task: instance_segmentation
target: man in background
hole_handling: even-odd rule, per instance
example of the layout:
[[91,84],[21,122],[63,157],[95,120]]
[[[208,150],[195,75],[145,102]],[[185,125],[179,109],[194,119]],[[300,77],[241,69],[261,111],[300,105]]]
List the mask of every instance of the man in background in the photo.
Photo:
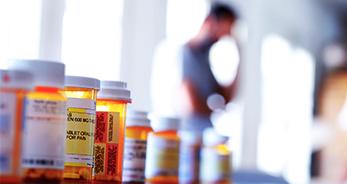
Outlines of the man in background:
[[[231,85],[227,86],[222,86],[217,82],[215,77],[212,72],[209,59],[210,48],[224,36],[231,36],[232,29],[237,18],[235,11],[228,5],[219,3],[211,4],[211,6],[207,16],[204,20],[197,34],[185,44],[180,46],[167,42],[163,42],[158,48],[154,57],[154,62],[152,70],[151,86],[152,104],[152,108],[154,115],[162,117],[176,117],[184,119],[183,129],[188,129],[201,131],[205,128],[212,126],[210,119],[213,108],[207,104],[207,99],[212,95],[219,94],[224,103],[233,99],[235,93],[237,77]],[[233,72],[232,67],[229,72]]]
[[213,110],[213,105],[207,103],[209,96],[218,94],[227,102],[232,100],[235,95],[238,73],[235,80],[228,86],[223,86],[218,83],[211,69],[209,57],[211,47],[224,36],[231,36],[232,29],[237,19],[236,12],[229,6],[225,4],[217,3],[211,6],[209,13],[205,19],[197,35],[188,41],[182,48],[182,87],[187,106],[185,116],[185,128],[201,131],[206,128],[213,126],[210,120],[210,116]]

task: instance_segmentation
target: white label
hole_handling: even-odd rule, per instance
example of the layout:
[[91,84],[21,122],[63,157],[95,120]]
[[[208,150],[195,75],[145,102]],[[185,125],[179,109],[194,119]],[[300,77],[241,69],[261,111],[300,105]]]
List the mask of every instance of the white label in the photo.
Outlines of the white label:
[[124,154],[123,175],[123,181],[128,181],[126,182],[132,181],[143,182],[145,178],[144,174],[145,166],[146,152],[147,142],[143,140],[125,138]]
[[23,155],[22,166],[26,168],[41,168],[64,169],[64,143],[65,137],[66,115],[66,103],[61,101],[37,100],[27,100],[25,108],[26,108],[24,127],[23,148]]
[[180,182],[185,183],[193,183],[198,181],[199,179],[199,172],[200,154],[200,150],[201,148],[199,144],[190,144],[186,142],[181,142],[180,148],[179,163],[179,176]]
[[146,165],[145,174],[146,178],[149,178],[157,176],[178,176],[179,148],[179,142],[175,140],[166,139],[161,137],[156,136],[150,133],[148,139]]
[[[88,156],[71,154],[65,154],[65,163],[75,163],[86,164],[88,166],[92,166],[93,162],[93,158],[92,156]],[[77,166],[79,165],[77,164],[76,164]],[[84,164],[83,166],[85,166]]]
[[93,110],[95,111],[96,107],[96,102],[93,100],[88,99],[74,98],[68,98],[67,104],[67,108],[82,108],[86,109]]
[[16,102],[16,98],[15,94],[9,93],[0,93],[0,175],[5,174],[11,174],[12,172],[13,158],[14,140],[15,124]]
[[224,155],[220,154],[215,150],[211,148],[203,148],[202,151],[201,158],[201,162],[200,173],[201,181],[208,182],[210,182],[222,180],[231,180],[231,176],[230,155],[228,154]]

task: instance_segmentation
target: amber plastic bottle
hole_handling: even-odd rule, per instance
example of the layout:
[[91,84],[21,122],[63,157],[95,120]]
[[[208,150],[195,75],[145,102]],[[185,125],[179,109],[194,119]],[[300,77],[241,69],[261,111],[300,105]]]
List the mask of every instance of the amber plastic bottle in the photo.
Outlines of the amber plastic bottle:
[[67,104],[67,122],[65,142],[65,152],[64,175],[64,179],[69,180],[92,180],[92,171],[94,159],[93,155],[94,143],[94,134],[96,118],[96,96],[100,86],[100,81],[93,78],[74,76],[65,76],[65,85],[64,92],[68,99]]
[[159,118],[158,122],[154,128],[156,131],[149,134],[147,143],[147,147],[146,164],[145,171],[146,183],[179,183],[178,177],[179,155],[179,137],[177,132],[179,127],[179,120],[174,118]]
[[207,184],[232,184],[231,174],[232,176],[231,159],[231,152],[226,144],[227,138],[218,134],[213,128],[209,128],[204,130],[203,137],[203,147],[201,151],[200,177],[200,183]]
[[95,164],[93,171],[93,179],[99,181],[111,181],[122,182],[123,157],[124,147],[125,123],[127,104],[131,102],[130,95],[130,91],[126,89],[126,83],[115,81],[101,81],[101,88],[97,96],[97,117],[95,133],[95,144],[94,148]]
[[64,146],[66,119],[66,97],[62,94],[60,92],[64,86],[64,75],[65,67],[62,63],[34,60],[15,60],[10,63],[10,69],[21,70],[27,71],[33,75],[34,79],[34,90],[30,92],[26,95],[23,129],[23,144],[22,165],[23,169],[22,174],[25,181],[41,181],[53,183],[61,181],[63,177],[64,161]]
[[20,182],[21,151],[22,139],[22,129],[23,113],[24,97],[28,90],[30,90],[32,82],[32,76],[29,72],[10,70],[0,70],[0,159],[0,183],[16,183]]
[[149,133],[153,131],[150,124],[150,121],[147,116],[147,112],[128,110],[127,115],[126,125],[125,144],[124,152],[123,175],[123,183],[127,183],[142,182],[142,184],[145,180],[145,162],[146,158],[147,138]]

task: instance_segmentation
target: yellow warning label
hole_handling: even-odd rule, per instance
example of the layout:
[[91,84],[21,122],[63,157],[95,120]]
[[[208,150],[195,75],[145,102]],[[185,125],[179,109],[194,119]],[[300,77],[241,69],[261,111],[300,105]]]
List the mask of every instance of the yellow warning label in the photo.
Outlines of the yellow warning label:
[[68,108],[67,113],[67,125],[66,130],[65,149],[65,153],[68,154],[78,155],[93,156],[94,133],[95,123],[95,111],[86,109],[78,108]]

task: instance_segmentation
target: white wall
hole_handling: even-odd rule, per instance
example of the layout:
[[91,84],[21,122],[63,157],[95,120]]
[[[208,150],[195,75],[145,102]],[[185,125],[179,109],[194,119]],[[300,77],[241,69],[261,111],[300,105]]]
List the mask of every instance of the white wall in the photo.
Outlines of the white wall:
[[42,0],[41,19],[40,42],[39,59],[45,59],[58,61],[61,60],[62,37],[62,32],[63,18],[65,7],[65,1],[57,0],[52,0],[48,1]]
[[[247,24],[248,31],[247,40],[241,48],[241,58],[240,63],[241,67],[240,80],[240,97],[242,98],[244,106],[242,120],[242,134],[241,159],[240,168],[257,169],[258,133],[258,130],[261,118],[261,83],[262,81],[261,76],[260,57],[261,41],[264,30],[263,24],[262,26],[261,7],[264,1],[242,1],[232,0],[240,9],[241,16]],[[252,6],[249,6],[251,2]]]
[[132,107],[141,110],[150,110],[150,96],[149,92],[150,80],[153,56],[153,52],[158,43],[164,38],[166,25],[166,0],[125,0],[124,5],[122,46],[121,67],[121,80],[127,81],[130,89],[131,89],[133,102]]

